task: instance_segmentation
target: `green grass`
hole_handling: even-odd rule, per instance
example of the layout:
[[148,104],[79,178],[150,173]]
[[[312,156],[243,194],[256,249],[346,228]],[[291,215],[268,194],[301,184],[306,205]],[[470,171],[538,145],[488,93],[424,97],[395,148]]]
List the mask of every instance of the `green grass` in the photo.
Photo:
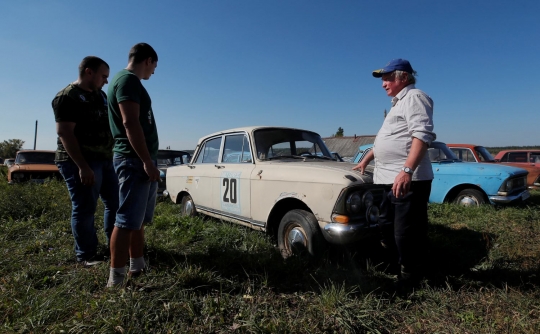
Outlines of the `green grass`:
[[[19,333],[285,333],[540,333],[540,192],[534,192],[528,204],[520,207],[496,208],[491,207],[467,208],[450,205],[430,205],[430,247],[426,255],[429,271],[421,288],[406,296],[394,295],[391,262],[375,240],[367,240],[352,247],[342,248],[334,247],[325,258],[313,263],[296,258],[283,260],[275,246],[275,241],[260,232],[217,220],[179,217],[179,208],[167,200],[158,202],[154,224],[146,229],[147,241],[145,255],[152,270],[136,280],[129,281],[124,290],[106,289],[108,263],[85,269],[76,263],[69,221],[71,207],[64,183],[53,181],[41,185],[27,184],[8,186],[4,180],[0,188],[0,332]],[[95,219],[98,228],[102,223],[102,205]],[[101,230],[98,237],[104,243],[104,236]]]

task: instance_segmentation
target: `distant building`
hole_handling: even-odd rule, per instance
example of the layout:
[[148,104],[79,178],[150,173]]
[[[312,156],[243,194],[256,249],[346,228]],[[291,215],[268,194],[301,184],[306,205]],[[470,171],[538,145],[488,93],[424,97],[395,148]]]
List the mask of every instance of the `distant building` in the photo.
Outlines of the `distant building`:
[[357,152],[359,146],[367,144],[372,144],[375,140],[376,135],[367,135],[359,136],[353,135],[355,136],[331,137],[322,138],[328,148],[332,152],[337,152],[343,159],[350,162]]

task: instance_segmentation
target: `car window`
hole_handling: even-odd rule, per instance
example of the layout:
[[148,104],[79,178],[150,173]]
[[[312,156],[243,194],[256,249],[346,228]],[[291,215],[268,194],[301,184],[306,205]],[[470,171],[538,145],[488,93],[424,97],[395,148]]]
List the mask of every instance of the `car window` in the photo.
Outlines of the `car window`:
[[257,155],[259,159],[263,160],[281,156],[292,156],[309,155],[321,157],[333,158],[331,154],[318,134],[312,132],[295,129],[262,129],[254,132],[255,142],[257,151]]
[[432,143],[428,150],[428,154],[431,162],[437,162],[447,160],[454,160],[459,159],[446,145],[446,144],[439,142],[432,142]]
[[540,163],[540,153],[531,153],[530,160],[531,163]]
[[475,150],[480,159],[481,162],[492,161],[494,161],[494,158],[485,147],[479,146],[474,148],[476,149]]
[[203,144],[203,149],[199,150],[199,154],[197,158],[196,163],[217,163],[218,161],[219,154],[222,138],[223,137],[216,137],[218,138],[211,139],[207,141]]
[[229,135],[225,137],[224,149],[223,151],[222,162],[231,163],[251,163],[252,161],[251,152],[248,137],[244,134],[239,134],[235,135]]
[[508,155],[508,162],[523,162],[523,163],[527,162],[527,152],[509,152]]
[[16,163],[19,164],[54,164],[55,154],[54,152],[19,152],[16,157]]

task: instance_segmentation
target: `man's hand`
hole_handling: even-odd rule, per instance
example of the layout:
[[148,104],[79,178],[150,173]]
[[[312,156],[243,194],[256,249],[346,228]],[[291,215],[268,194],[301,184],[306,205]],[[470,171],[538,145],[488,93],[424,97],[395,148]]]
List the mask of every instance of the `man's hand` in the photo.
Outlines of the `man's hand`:
[[94,173],[92,169],[87,166],[83,168],[79,168],[79,174],[81,181],[82,184],[86,186],[91,186],[95,183]]
[[409,192],[412,180],[412,175],[409,174],[402,171],[396,176],[392,188],[393,195],[397,198],[404,196]]
[[355,170],[359,170],[361,174],[364,174],[365,169],[369,162],[365,162],[367,161],[365,159],[360,162],[354,167],[351,169]]
[[153,182],[154,181],[159,181],[160,179],[160,172],[158,168],[154,165],[152,161],[151,161],[147,163],[144,163],[144,169],[149,178],[149,181]]

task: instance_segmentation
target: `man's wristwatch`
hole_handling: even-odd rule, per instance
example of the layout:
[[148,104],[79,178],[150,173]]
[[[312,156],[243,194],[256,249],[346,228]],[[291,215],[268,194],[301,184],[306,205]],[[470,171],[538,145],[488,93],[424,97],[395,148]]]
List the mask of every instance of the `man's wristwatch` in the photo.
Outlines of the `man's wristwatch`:
[[401,170],[408,174],[413,175],[414,171],[411,168],[407,167],[405,167],[405,166],[401,168]]

